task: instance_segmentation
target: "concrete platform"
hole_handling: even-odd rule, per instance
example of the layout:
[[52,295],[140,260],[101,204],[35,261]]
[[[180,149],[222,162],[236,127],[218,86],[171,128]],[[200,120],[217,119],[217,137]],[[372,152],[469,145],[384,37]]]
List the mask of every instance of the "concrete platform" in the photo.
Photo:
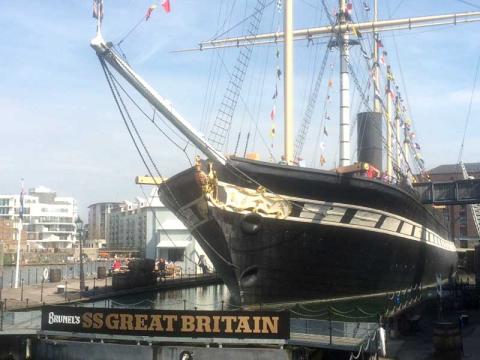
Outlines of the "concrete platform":
[[[111,277],[100,280],[91,278],[85,279],[85,284],[90,290],[80,294],[80,285],[78,279],[69,279],[65,281],[53,283],[46,282],[43,286],[43,296],[42,293],[42,285],[33,285],[15,289],[13,288],[3,288],[1,294],[1,300],[4,304],[4,309],[9,310],[34,309],[39,307],[44,303],[48,305],[92,301],[104,299],[116,296],[177,288],[193,287],[196,286],[221,283],[221,279],[214,274],[202,275],[192,275],[183,276],[180,278],[168,278],[153,286],[133,288],[121,290],[114,290],[112,287],[112,281]],[[57,290],[61,284],[63,292]]]

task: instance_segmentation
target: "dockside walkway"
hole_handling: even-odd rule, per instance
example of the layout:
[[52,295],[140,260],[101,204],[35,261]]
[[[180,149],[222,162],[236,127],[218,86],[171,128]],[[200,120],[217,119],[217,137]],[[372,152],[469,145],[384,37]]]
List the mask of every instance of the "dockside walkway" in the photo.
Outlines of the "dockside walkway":
[[189,274],[173,278],[167,278],[153,286],[116,290],[112,288],[112,277],[107,277],[103,279],[89,278],[85,278],[85,285],[88,290],[80,293],[80,283],[79,279],[68,279],[53,283],[46,281],[44,284],[24,286],[19,286],[17,289],[13,288],[4,288],[0,290],[0,300],[2,303],[4,311],[14,310],[31,309],[39,308],[43,304],[50,304],[48,305],[91,301],[105,299],[111,297],[144,292],[213,284],[221,283],[221,279],[215,274]]

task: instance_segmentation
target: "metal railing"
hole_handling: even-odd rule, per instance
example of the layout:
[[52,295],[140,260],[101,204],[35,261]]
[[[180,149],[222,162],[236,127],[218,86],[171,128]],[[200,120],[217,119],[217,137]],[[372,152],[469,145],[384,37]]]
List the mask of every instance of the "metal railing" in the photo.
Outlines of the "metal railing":
[[[470,206],[469,204],[470,210],[471,210],[477,232],[477,233],[480,237],[480,204],[471,204]],[[464,179],[467,180],[470,178],[467,171],[464,163],[460,161],[460,165],[462,170],[462,174]]]
[[24,330],[40,330],[41,326],[41,310],[24,311],[9,311],[5,310],[4,302],[0,300],[0,332],[4,332]]
[[[70,279],[78,279],[80,272],[79,263],[65,263],[67,264],[49,265],[27,266],[21,266],[20,269],[19,278],[23,280],[25,286],[32,285],[39,285],[42,281],[42,275],[45,268],[49,270],[54,269],[61,269],[61,277],[63,280]],[[113,261],[92,261],[84,263],[84,270],[85,276],[91,277],[96,275],[98,266],[103,266],[110,270]],[[0,273],[0,288],[13,288],[15,281],[15,270],[13,266],[9,269],[4,269],[2,273]]]

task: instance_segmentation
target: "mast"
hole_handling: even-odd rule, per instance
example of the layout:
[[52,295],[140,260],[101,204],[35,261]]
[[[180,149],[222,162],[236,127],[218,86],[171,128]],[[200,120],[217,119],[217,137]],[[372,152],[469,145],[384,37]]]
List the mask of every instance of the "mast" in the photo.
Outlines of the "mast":
[[23,225],[22,218],[20,215],[19,218],[17,232],[17,247],[16,256],[15,279],[15,283],[14,288],[17,289],[19,285],[20,264],[21,258],[20,250],[21,246],[21,237],[23,229]]
[[21,181],[21,191],[19,199],[19,218],[18,222],[17,243],[17,252],[16,250],[17,255],[16,259],[15,276],[15,288],[18,288],[19,284],[19,280],[21,256],[20,250],[21,248],[21,239],[23,228],[23,216],[24,210],[23,203],[24,191],[24,187],[23,178]]
[[386,139],[387,145],[386,143],[387,150],[386,148],[387,156],[387,173],[388,179],[392,179],[393,172],[392,155],[392,115],[392,110],[391,87],[391,83],[390,68],[388,65],[387,71],[387,75],[386,98],[387,101],[386,106]]
[[284,51],[284,133],[284,153],[285,161],[289,164],[291,164],[293,160],[293,119],[294,99],[293,90],[294,86],[293,71],[293,0],[285,0],[284,17],[284,32],[285,36]]
[[378,20],[378,0],[374,0],[374,19],[372,28],[374,29],[372,33],[373,37],[373,59],[374,75],[373,73],[374,89],[373,87],[374,94],[373,98],[374,102],[374,112],[381,112],[381,108],[379,96],[380,83],[379,80],[379,63],[378,48],[377,44],[378,36],[375,27],[375,25]]
[[[340,136],[340,145],[339,154],[340,158],[339,165],[341,167],[350,165],[350,102],[349,79],[349,71],[348,67],[349,55],[349,36],[346,32],[342,32],[339,46],[340,52]],[[346,0],[339,0],[339,21],[341,25],[346,24]]]
[[[395,99],[395,115],[396,147],[396,156],[397,166],[401,169],[402,146],[401,143],[400,122],[399,102],[398,98],[398,94],[395,94],[396,98]],[[406,158],[405,161],[406,163]]]
[[[408,164],[410,155],[409,152],[409,148],[410,144],[408,132],[408,125],[410,125],[406,122],[409,121],[408,119],[404,119],[405,124],[404,129],[404,140],[403,144],[404,150],[405,164]],[[407,178],[410,174],[409,173],[409,168],[410,167],[406,166],[406,172]]]

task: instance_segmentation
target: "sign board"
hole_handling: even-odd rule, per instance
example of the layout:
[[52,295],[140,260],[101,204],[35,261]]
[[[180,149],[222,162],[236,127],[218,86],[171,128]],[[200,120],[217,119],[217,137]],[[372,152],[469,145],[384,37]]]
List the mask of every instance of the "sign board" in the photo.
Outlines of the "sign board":
[[57,306],[43,306],[42,311],[42,319],[41,330],[52,331],[124,335],[137,336],[174,337],[242,338],[269,339],[288,339],[290,331],[290,320],[288,311],[277,312],[271,311],[191,311],[169,310],[131,309],[117,309]]
[[49,270],[48,268],[44,268],[43,273],[43,281],[46,281],[48,278],[49,274]]

